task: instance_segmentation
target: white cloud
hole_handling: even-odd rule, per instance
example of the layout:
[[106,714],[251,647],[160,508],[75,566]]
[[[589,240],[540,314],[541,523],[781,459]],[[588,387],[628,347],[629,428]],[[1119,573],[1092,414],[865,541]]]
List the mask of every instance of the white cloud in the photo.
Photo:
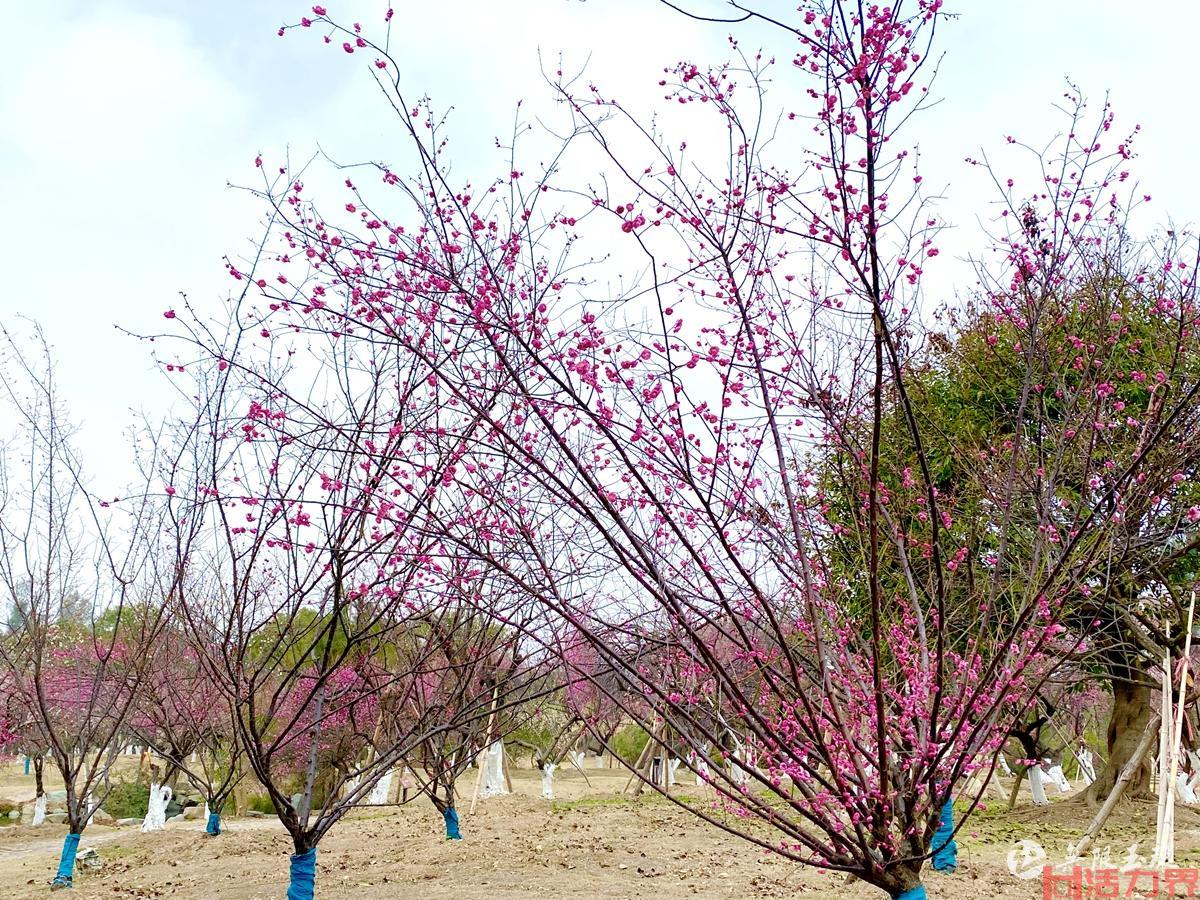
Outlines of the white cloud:
[[[95,5],[76,0],[42,0],[6,10],[6,31],[13,36],[0,59],[0,264],[0,320],[21,313],[41,319],[59,352],[62,382],[75,414],[86,419],[91,466],[111,481],[125,471],[127,450],[119,435],[129,407],[165,408],[169,393],[149,367],[148,349],[116,334],[111,325],[152,329],[180,290],[203,304],[229,288],[220,256],[241,254],[257,229],[258,210],[224,185],[253,177],[253,155],[306,157],[318,143],[345,161],[403,157],[392,116],[371,88],[362,58],[322,44],[319,34],[301,31],[275,38],[277,24],[299,18],[305,3],[232,0],[128,0]],[[962,17],[941,30],[946,59],[937,91],[946,101],[908,135],[923,144],[927,185],[951,182],[958,201],[945,209],[967,231],[986,210],[987,190],[961,159],[1013,132],[1045,139],[1057,126],[1050,108],[1069,72],[1096,98],[1111,87],[1124,121],[1147,126],[1138,167],[1164,213],[1194,220],[1199,187],[1177,175],[1184,149],[1196,145],[1197,125],[1178,108],[1191,75],[1191,38],[1200,22],[1200,7],[1178,0],[1133,17],[1118,0],[1012,0],[1005,3],[954,3]],[[660,70],[684,56],[713,61],[726,55],[725,28],[686,22],[653,0],[444,0],[438,4],[395,1],[394,46],[412,95],[430,93],[439,107],[454,105],[452,153],[462,174],[495,174],[494,137],[507,137],[518,98],[528,118],[550,110],[536,53],[553,65],[561,48],[576,67],[590,57],[589,77],[647,111],[658,105]],[[775,97],[796,92],[787,73],[788,39],[759,28],[744,34],[747,49],[767,38],[780,61]],[[381,23],[384,0],[333,0],[326,5],[374,31]],[[727,9],[720,0],[692,0],[697,12]]]
[[56,349],[64,396],[75,417],[84,420],[89,466],[103,481],[120,480],[127,468],[128,445],[122,435],[130,407],[159,406],[167,391],[149,371],[147,349],[114,332],[114,322],[134,329],[148,327],[179,290],[205,285],[214,289],[232,210],[222,171],[236,155],[227,140],[244,128],[248,106],[244,92],[224,77],[198,41],[179,22],[109,5],[76,17],[67,6],[46,5],[25,13],[30,20],[16,23],[15,32],[36,36],[0,61],[0,116],[4,122],[0,146],[6,214],[0,221],[0,243],[4,264],[0,316],[26,315],[42,320]]

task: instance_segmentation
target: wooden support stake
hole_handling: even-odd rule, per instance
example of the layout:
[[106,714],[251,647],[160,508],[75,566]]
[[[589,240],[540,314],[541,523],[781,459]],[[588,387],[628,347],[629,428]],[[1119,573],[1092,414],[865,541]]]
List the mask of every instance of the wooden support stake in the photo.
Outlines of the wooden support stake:
[[1155,714],[1151,718],[1143,735],[1132,756],[1121,772],[1108,797],[1077,845],[1072,849],[1072,855],[1076,857],[1082,856],[1108,819],[1124,791],[1149,751],[1161,723],[1159,715]]
[[646,742],[633,767],[630,775],[622,791],[623,794],[628,791],[634,779],[644,766],[645,761],[652,748],[653,740],[653,735],[651,735],[651,739]]
[[1160,723],[1157,781],[1157,790],[1158,796],[1155,841],[1153,858],[1156,862],[1161,858],[1169,788],[1167,781],[1169,749],[1171,745],[1170,729],[1173,721],[1171,702],[1171,660],[1169,650],[1163,657],[1161,667],[1160,690]]
[[[494,688],[489,715],[486,726],[484,752],[490,747],[491,737],[498,700],[498,688]],[[477,757],[476,761],[479,769],[469,809],[470,814],[474,814],[484,776],[485,766]]]
[[[1161,868],[1174,863],[1174,818],[1175,786],[1178,773],[1186,695],[1187,680],[1195,605],[1195,594],[1193,590],[1189,607],[1184,653],[1181,662],[1181,670],[1179,692],[1179,700],[1174,711],[1174,721],[1171,738],[1168,791],[1164,821],[1161,852],[1158,860]],[[1171,673],[1167,672],[1167,684],[1171,684]]]
[[[1055,732],[1064,743],[1064,747],[1069,750],[1077,762],[1080,776],[1084,776],[1082,761],[1075,746],[1082,741],[1068,742],[1064,733],[1060,727],[1051,719],[1049,723]],[[1104,761],[1101,757],[1101,762],[1103,765]]]
[[642,764],[638,770],[639,777],[634,787],[634,795],[639,797],[645,788],[647,781],[652,783],[653,769],[653,761],[657,744],[657,731],[655,731],[647,742],[644,752]]
[[[591,788],[591,783],[583,766],[577,763],[572,752],[571,748],[580,743],[580,738],[587,734],[587,726],[585,724],[573,740],[568,744],[565,759],[569,760],[571,765],[583,776],[586,784]],[[586,749],[584,752],[584,759],[586,762]]]

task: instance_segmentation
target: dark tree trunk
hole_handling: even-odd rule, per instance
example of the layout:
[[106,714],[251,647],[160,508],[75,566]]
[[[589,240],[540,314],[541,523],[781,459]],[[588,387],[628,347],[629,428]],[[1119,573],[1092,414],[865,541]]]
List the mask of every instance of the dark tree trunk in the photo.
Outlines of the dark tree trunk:
[[885,870],[877,879],[873,879],[871,883],[885,891],[892,897],[896,897],[905,892],[912,890],[921,884],[921,872],[924,860]]
[[[1107,763],[1089,790],[1089,799],[1094,802],[1106,799],[1125,765],[1129,762],[1146,728],[1152,713],[1150,687],[1139,677],[1140,673],[1128,665],[1109,667],[1112,678],[1113,706],[1107,733]],[[1126,797],[1149,796],[1151,768],[1147,758],[1141,764],[1126,788]]]
[[[1040,760],[1043,749],[1040,744],[1040,728],[1049,720],[1044,716],[1039,716],[1035,719],[1022,727],[1014,727],[1010,732],[1010,736],[1016,739],[1021,745],[1023,758],[1029,760]],[[1007,809],[1012,810],[1015,806],[1019,797],[1020,789],[1029,769],[1029,764],[1021,763],[1014,769],[1015,779],[1009,796]]]

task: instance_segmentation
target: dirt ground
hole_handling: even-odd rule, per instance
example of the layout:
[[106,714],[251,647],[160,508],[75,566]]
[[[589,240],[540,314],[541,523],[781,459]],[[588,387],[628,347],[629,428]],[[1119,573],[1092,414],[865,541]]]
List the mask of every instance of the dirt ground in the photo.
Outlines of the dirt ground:
[[[495,900],[502,898],[788,898],[799,896],[845,900],[882,897],[877,890],[785,861],[698,821],[659,796],[631,797],[620,794],[627,776],[618,770],[587,770],[590,785],[574,770],[556,777],[556,801],[541,799],[539,774],[528,770],[514,771],[514,795],[483,800],[473,816],[462,810],[464,841],[445,842],[440,817],[424,799],[400,808],[361,810],[339,823],[319,845],[317,897]],[[103,862],[100,870],[77,872],[73,900],[100,898],[282,898],[286,890],[290,841],[274,818],[229,820],[221,837],[207,838],[199,821],[172,821],[162,833],[142,834],[138,828],[88,827],[80,847],[96,847]],[[959,869],[955,875],[926,874],[929,898],[995,898],[1025,900],[1044,897],[1040,879],[1020,880],[1009,871],[1008,856],[1017,840],[1037,840],[1053,863],[1086,826],[1091,814],[1083,801],[1066,797],[1041,810],[1024,803],[1011,813],[998,811],[999,802],[975,817],[959,835]],[[46,897],[66,826],[15,826],[0,828],[0,898]],[[1124,862],[1131,844],[1145,857],[1153,840],[1155,806],[1148,802],[1126,804],[1100,841],[1117,866]],[[1200,815],[1184,810],[1177,836],[1176,865],[1191,867],[1200,864]],[[32,798],[32,782],[13,764],[0,767],[0,798],[18,800]]]

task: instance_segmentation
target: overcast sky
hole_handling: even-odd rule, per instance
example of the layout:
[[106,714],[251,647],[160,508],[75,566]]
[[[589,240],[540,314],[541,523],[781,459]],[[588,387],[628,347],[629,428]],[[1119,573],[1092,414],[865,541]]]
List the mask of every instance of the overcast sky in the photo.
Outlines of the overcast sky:
[[[127,466],[122,431],[136,409],[164,413],[169,397],[145,347],[115,329],[152,330],[181,291],[199,304],[229,289],[221,256],[241,254],[256,231],[256,210],[225,184],[251,180],[255,155],[306,157],[318,146],[344,161],[396,158],[395,135],[363,68],[369,59],[349,58],[311,32],[274,33],[307,11],[303,3],[250,0],[38,0],[5,9],[6,47],[0,60],[0,321],[12,325],[21,314],[42,322],[55,348],[64,398],[84,427],[89,467],[103,483],[123,479]],[[927,182],[949,185],[953,199],[942,213],[963,231],[989,216],[981,175],[961,161],[981,148],[1000,149],[1006,133],[1049,140],[1062,122],[1051,109],[1070,75],[1097,103],[1110,92],[1122,126],[1143,125],[1137,171],[1158,215],[1186,225],[1196,218],[1198,187],[1188,172],[1199,137],[1191,96],[1200,4],[1176,0],[1131,5],[1123,0],[949,0],[948,7],[962,16],[946,24],[940,39],[945,58],[935,90],[944,102],[913,126],[908,140],[920,143]],[[439,106],[453,105],[454,151],[472,165],[488,159],[496,137],[510,131],[516,101],[546,102],[538,55],[587,65],[590,79],[651,110],[661,68],[681,58],[717,62],[725,52],[721,28],[688,23],[651,0],[395,0],[394,51],[412,93],[429,93]],[[381,22],[386,0],[328,1],[331,13],[373,29]],[[689,0],[696,11],[719,11],[720,0]],[[760,0],[760,8],[786,14],[789,3]],[[776,38],[769,50],[784,55],[792,48]],[[743,47],[762,40],[757,33],[743,35]]]

